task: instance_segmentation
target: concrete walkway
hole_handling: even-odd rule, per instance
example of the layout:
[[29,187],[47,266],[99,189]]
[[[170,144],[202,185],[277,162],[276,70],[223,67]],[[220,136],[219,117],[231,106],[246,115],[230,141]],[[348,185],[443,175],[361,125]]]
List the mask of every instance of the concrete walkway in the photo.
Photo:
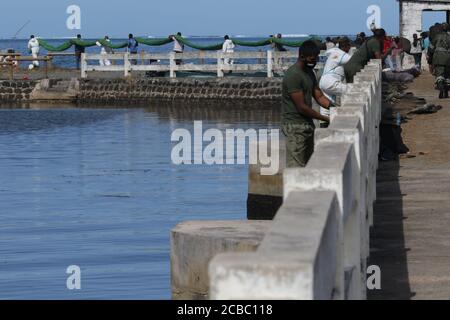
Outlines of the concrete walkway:
[[402,126],[404,143],[411,149],[409,156],[403,157],[398,161],[381,163],[378,175],[377,191],[378,197],[374,215],[375,225],[371,234],[371,256],[370,265],[378,265],[381,269],[381,290],[368,292],[370,299],[450,299],[450,99],[442,100],[437,99],[438,92],[434,90],[433,77],[427,73],[419,77],[408,89],[418,97],[423,97],[429,102],[442,105],[443,109],[437,113],[429,115],[415,115],[412,120]]

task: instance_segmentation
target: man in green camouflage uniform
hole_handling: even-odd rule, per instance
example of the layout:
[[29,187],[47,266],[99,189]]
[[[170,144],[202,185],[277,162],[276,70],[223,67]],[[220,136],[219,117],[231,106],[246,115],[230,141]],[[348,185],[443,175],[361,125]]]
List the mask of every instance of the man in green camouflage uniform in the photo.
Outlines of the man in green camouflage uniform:
[[450,75],[450,39],[449,26],[446,22],[442,26],[442,31],[433,37],[430,42],[429,53],[428,52],[429,57],[432,61],[433,69],[436,80],[436,86],[439,90],[439,99],[448,98],[448,90],[447,79]]
[[[437,23],[429,28],[429,41],[430,45],[437,35],[442,32],[442,24],[438,23]],[[433,60],[432,50],[429,48],[428,47],[427,54],[427,60],[430,70],[431,73],[434,74],[432,59]]]
[[315,127],[313,119],[329,122],[329,117],[322,115],[312,108],[312,97],[322,106],[328,109],[332,104],[323,94],[318,85],[314,72],[314,68],[317,62],[320,51],[316,44],[312,41],[305,41],[299,49],[299,58],[297,62],[286,71],[282,85],[282,131],[286,138],[286,145],[287,167],[305,167],[313,152],[314,148],[314,135]]
[[365,67],[368,62],[372,59],[378,59],[382,58],[383,42],[386,34],[384,29],[375,29],[374,32],[374,36],[365,41],[360,47],[353,55],[349,62],[344,66],[344,69],[347,83],[353,83],[353,79],[355,75]]

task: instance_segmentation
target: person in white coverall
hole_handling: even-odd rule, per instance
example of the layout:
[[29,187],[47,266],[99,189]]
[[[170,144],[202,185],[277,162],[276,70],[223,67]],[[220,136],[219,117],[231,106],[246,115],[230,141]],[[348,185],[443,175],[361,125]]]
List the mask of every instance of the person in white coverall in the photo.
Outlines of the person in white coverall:
[[[28,43],[28,49],[32,55],[32,57],[37,59],[38,58],[39,50],[39,43],[37,39],[36,39],[34,35],[31,35],[30,39]],[[36,60],[32,62],[33,67],[39,67],[39,62],[40,61]]]
[[[346,92],[347,86],[345,79],[344,65],[350,60],[351,56],[348,54],[351,48],[351,44],[349,38],[342,38],[339,42],[339,48],[337,47],[329,49],[326,53],[327,59],[322,76],[319,83],[319,87],[327,98],[334,103],[336,103],[336,98]],[[330,111],[324,108],[320,108],[320,113],[326,116],[330,116]],[[321,128],[326,128],[329,123],[321,123]]]
[[[101,50],[100,54],[103,55],[112,54],[113,52],[113,51],[110,47],[102,45],[101,43],[97,41],[96,44],[97,46],[101,46]],[[110,66],[111,64],[110,60],[103,57],[103,58],[99,60],[99,65],[102,66]],[[108,36],[105,36],[104,40],[107,42],[110,42],[110,40]]]
[[[225,40],[223,44],[222,51],[224,53],[233,53],[234,51],[235,45],[228,35],[227,34],[224,38],[224,40]],[[233,59],[229,58],[224,58],[224,64],[227,65],[231,65],[234,63]]]
[[[174,41],[173,52],[178,53],[183,53],[184,51],[184,44],[179,42],[174,35],[171,35],[168,37]],[[175,59],[175,61],[176,65],[180,65],[182,64],[182,60],[180,59]],[[182,37],[182,36],[181,32],[178,32],[177,35],[178,37]]]

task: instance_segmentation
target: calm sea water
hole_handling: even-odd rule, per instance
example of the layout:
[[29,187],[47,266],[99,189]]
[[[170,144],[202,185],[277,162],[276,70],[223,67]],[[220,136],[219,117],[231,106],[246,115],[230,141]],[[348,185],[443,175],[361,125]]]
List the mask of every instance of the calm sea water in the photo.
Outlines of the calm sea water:
[[[247,165],[218,166],[176,166],[171,164],[171,132],[176,128],[193,128],[193,120],[204,120],[204,128],[278,128],[279,116],[275,109],[251,109],[211,107],[184,107],[179,105],[129,109],[0,109],[0,299],[170,299],[170,230],[180,221],[191,220],[246,219]],[[82,290],[69,292],[66,287],[66,268],[71,265],[80,265],[82,273]]]

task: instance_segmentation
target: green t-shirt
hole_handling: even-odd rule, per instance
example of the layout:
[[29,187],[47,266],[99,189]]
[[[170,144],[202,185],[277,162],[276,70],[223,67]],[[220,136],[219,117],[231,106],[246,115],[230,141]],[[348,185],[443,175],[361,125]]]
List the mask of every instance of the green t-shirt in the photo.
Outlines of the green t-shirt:
[[312,98],[314,89],[317,87],[317,81],[313,70],[307,68],[303,71],[297,62],[289,68],[285,74],[282,85],[282,124],[302,124],[306,123],[313,124],[313,119],[302,115],[298,110],[290,95],[291,93],[302,91],[304,95],[306,104],[312,107]]
[[361,45],[361,47],[355,52],[350,60],[346,65],[348,66],[352,65],[362,67],[364,67],[370,60],[375,58],[375,53],[377,52],[381,52],[381,45],[379,41],[375,38],[371,38]]

